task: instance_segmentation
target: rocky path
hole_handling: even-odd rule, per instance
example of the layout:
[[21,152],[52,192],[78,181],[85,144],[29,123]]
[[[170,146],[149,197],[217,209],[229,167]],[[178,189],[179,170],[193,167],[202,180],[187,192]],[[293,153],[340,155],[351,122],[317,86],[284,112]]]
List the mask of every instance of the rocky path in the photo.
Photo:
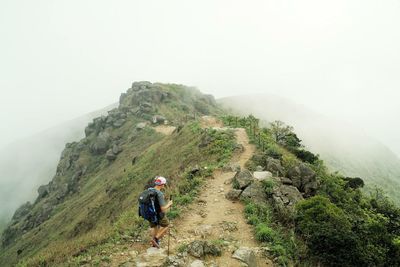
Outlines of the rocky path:
[[[221,257],[213,257],[210,261],[215,263],[218,267],[227,267],[244,266],[241,262],[236,259],[232,258],[232,253],[239,247],[245,247],[252,248],[256,251],[260,245],[255,241],[251,226],[247,224],[243,214],[244,205],[239,202],[233,202],[225,198],[225,193],[231,189],[230,182],[235,175],[235,172],[224,172],[219,170],[214,173],[213,178],[207,181],[203,188],[202,192],[195,203],[191,205],[188,212],[183,216],[182,220],[178,221],[175,226],[176,235],[172,243],[172,251],[176,252],[177,248],[185,243],[189,243],[195,240],[203,239],[208,241],[221,242],[225,244],[224,250]],[[239,164],[241,168],[244,168],[245,163],[249,160],[255,151],[255,147],[249,143],[248,137],[244,129],[240,128],[236,130],[237,142],[243,146],[244,150],[233,158],[232,163]],[[257,266],[272,266],[272,264],[257,256]],[[217,127],[213,123],[213,127]]]
[[[254,267],[273,266],[272,262],[261,256],[260,244],[256,241],[250,225],[246,223],[244,216],[244,205],[240,202],[234,202],[225,198],[225,194],[232,188],[231,181],[237,172],[216,170],[213,175],[203,186],[200,194],[192,204],[190,204],[179,220],[175,220],[172,226],[170,242],[170,255],[177,261],[164,266],[221,267],[228,267],[245,266]],[[136,251],[130,251],[132,261],[121,264],[121,260],[130,253],[117,255],[111,265],[116,266],[159,266],[156,262],[165,262],[168,236],[166,236],[161,244],[164,249],[157,250],[153,248],[146,251],[144,247],[136,247]],[[184,253],[180,253],[181,249],[194,242],[205,242],[212,244],[219,244],[223,247],[221,256],[201,256],[197,259]],[[235,132],[238,144],[243,145],[243,150],[237,153],[231,161],[232,165],[238,165],[242,168],[255,152],[255,147],[250,143],[245,129],[237,128]],[[222,123],[215,118],[206,116],[201,119],[201,127],[206,128],[211,128],[224,130]],[[243,248],[244,252],[241,256],[247,259],[245,264],[231,255],[239,248]],[[171,129],[162,129],[163,133],[168,134]],[[137,256],[131,255],[139,251]]]

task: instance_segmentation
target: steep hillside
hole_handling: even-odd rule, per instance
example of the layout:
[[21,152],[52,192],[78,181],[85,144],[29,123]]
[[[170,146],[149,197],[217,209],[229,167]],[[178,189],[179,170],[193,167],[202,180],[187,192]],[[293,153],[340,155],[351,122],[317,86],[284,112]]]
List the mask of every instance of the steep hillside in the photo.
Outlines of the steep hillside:
[[[207,166],[211,171],[215,164],[226,161],[234,147],[229,143],[231,139],[227,136],[211,132],[203,132],[196,123],[196,119],[199,115],[220,113],[212,96],[203,95],[195,89],[177,85],[152,84],[147,82],[134,83],[128,91],[121,95],[118,108],[111,110],[108,115],[94,119],[85,129],[86,137],[78,142],[68,143],[64,149],[52,180],[38,189],[39,195],[33,203],[26,203],[15,212],[11,222],[1,237],[0,266],[7,266],[25,259],[30,259],[30,264],[39,264],[42,260],[47,263],[64,261],[66,257],[78,253],[83,248],[103,242],[115,235],[115,224],[123,213],[136,204],[136,197],[150,179],[159,174],[171,177],[173,185],[178,183],[190,168],[197,166]],[[159,132],[157,128],[151,126],[165,123],[178,127],[171,137]]]
[[362,177],[370,188],[376,185],[385,189],[393,200],[400,204],[400,196],[398,192],[400,189],[400,161],[396,155],[386,147],[375,140],[367,136],[360,130],[351,125],[328,118],[318,114],[300,105],[294,103],[286,99],[272,95],[256,95],[254,96],[242,96],[226,98],[219,100],[225,107],[229,108],[234,112],[244,115],[252,114],[258,117],[263,121],[265,125],[275,120],[281,120],[294,127],[296,132],[301,138],[305,146],[313,152],[318,153],[332,171],[338,171],[345,175]]
[[37,189],[41,184],[49,182],[54,174],[62,151],[66,143],[80,140],[84,135],[84,127],[94,118],[108,113],[106,112],[116,106],[115,104],[105,108],[85,115],[70,121],[65,122],[57,126],[24,139],[12,143],[4,147],[0,151],[0,234],[2,231],[3,227],[11,218],[13,213],[18,206],[28,201],[33,201],[37,196]]

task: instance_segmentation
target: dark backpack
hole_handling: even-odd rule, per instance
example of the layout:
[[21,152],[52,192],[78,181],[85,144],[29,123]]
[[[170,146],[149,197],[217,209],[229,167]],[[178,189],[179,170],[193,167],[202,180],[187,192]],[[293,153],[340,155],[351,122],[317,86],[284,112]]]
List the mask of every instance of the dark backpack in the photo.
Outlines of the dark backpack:
[[159,220],[159,214],[161,210],[158,201],[157,193],[154,188],[149,188],[141,193],[138,200],[139,204],[139,216],[142,217],[152,223],[157,223]]

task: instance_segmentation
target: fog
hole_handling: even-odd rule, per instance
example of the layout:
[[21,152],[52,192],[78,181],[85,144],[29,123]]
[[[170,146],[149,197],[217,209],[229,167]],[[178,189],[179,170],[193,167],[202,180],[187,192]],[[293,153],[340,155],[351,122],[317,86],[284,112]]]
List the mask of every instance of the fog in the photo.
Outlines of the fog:
[[242,94],[271,93],[282,96],[326,116],[360,127],[369,135],[378,139],[400,156],[400,126],[398,122],[400,107],[397,102],[400,97],[400,15],[400,2],[396,0],[342,0],[332,1],[310,0],[298,1],[292,0],[280,1],[258,0],[251,1],[221,0],[185,1],[181,0],[157,1],[113,1],[1,0],[0,5],[0,91],[0,119],[2,126],[0,133],[0,148],[65,121],[116,102],[120,94],[128,88],[132,81],[141,80],[180,83],[198,87],[202,91],[220,97]]

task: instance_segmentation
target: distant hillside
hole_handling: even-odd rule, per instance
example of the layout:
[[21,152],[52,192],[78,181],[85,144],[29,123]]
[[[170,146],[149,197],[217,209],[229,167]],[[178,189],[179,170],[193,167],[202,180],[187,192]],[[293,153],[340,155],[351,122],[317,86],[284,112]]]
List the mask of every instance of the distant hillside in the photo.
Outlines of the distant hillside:
[[6,222],[11,219],[12,214],[20,205],[37,197],[37,188],[42,184],[49,182],[55,174],[56,167],[62,151],[67,143],[81,139],[84,135],[84,127],[94,118],[105,114],[116,105],[114,104],[100,110],[85,115],[70,121],[68,121],[30,137],[12,143],[4,147],[0,151],[0,233]]
[[382,144],[372,138],[368,137],[363,131],[343,122],[337,121],[314,112],[301,105],[292,102],[287,99],[273,95],[251,95],[247,96],[238,96],[225,98],[218,100],[224,106],[230,108],[235,112],[243,115],[251,113],[260,118],[266,123],[276,120],[281,120],[294,127],[296,132],[309,150],[319,154],[331,170],[338,171],[345,175],[362,177],[366,181],[368,186],[377,185],[385,189],[392,198],[398,203],[400,203],[400,194],[398,194],[400,187],[400,161],[395,154]]

